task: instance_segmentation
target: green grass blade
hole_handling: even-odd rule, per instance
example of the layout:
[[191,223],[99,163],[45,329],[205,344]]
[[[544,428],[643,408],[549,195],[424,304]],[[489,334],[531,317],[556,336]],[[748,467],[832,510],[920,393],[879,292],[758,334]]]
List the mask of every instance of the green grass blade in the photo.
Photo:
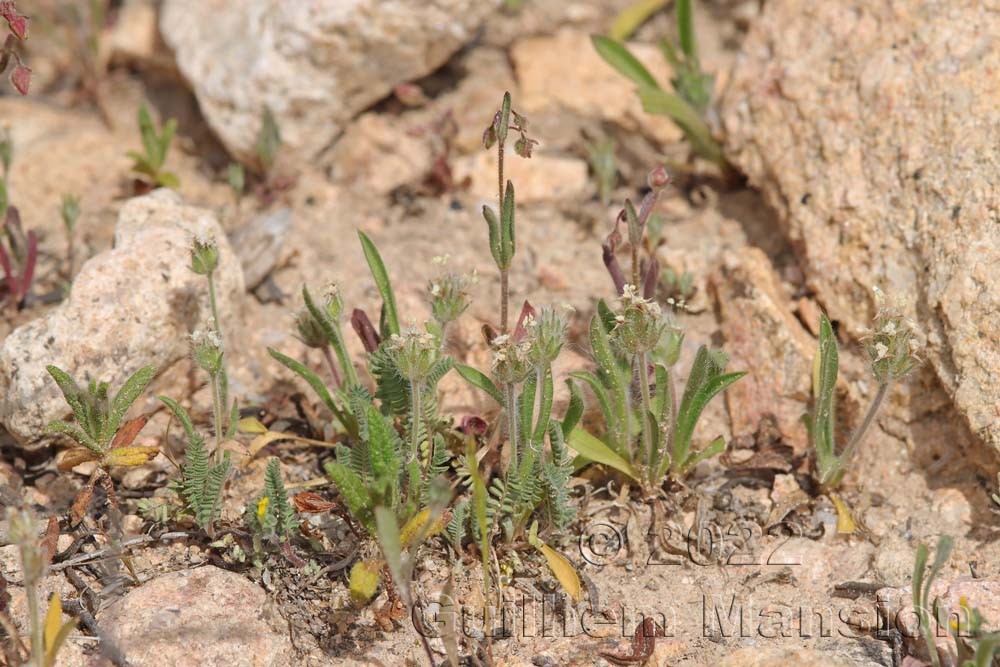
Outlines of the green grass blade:
[[396,334],[400,333],[396,301],[385,265],[376,247],[367,235],[359,230],[358,233],[366,260],[382,298],[386,328],[389,334]]

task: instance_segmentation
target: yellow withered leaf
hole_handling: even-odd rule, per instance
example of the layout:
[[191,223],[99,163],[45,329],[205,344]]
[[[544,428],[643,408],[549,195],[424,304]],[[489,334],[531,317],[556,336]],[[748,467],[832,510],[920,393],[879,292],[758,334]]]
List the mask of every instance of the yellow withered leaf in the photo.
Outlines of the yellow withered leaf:
[[[409,547],[420,534],[430,517],[430,509],[424,509],[412,517],[403,527],[400,533],[400,544],[404,549]],[[451,518],[450,512],[445,512],[440,515],[428,529],[423,539],[426,539],[438,535],[444,530]]]
[[64,452],[58,464],[59,471],[68,471],[82,463],[98,459],[99,457],[96,453],[84,447],[75,447]]
[[268,430],[266,426],[256,418],[252,417],[246,417],[238,420],[237,429],[243,433],[257,434],[266,433]]
[[357,607],[361,607],[368,603],[374,596],[380,583],[380,572],[381,564],[374,560],[358,561],[352,568],[350,575],[349,586],[352,603]]
[[303,437],[294,434],[275,431],[266,430],[253,438],[248,448],[248,454],[244,460],[243,467],[246,467],[250,461],[259,451],[273,442],[281,440],[290,440],[327,448],[336,448],[335,444]]
[[116,466],[129,467],[142,465],[148,462],[158,454],[159,448],[152,446],[130,446],[109,450],[105,455],[105,462],[110,466]]
[[46,648],[53,646],[56,639],[62,626],[62,607],[60,597],[58,593],[54,593],[51,597],[45,620],[44,633],[44,643]]
[[853,534],[858,530],[857,525],[848,506],[838,496],[830,494],[830,498],[834,505],[837,513],[837,532],[840,534]]
[[535,546],[541,551],[554,575],[573,601],[578,603],[582,598],[582,588],[580,580],[572,564],[561,554],[544,543],[539,541]]

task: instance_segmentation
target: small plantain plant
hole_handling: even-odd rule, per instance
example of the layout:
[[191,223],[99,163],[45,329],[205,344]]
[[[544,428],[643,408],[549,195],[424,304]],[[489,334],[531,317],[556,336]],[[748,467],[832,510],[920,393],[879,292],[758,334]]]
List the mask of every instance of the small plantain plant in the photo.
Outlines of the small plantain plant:
[[838,453],[835,437],[836,412],[835,408],[836,384],[839,368],[839,357],[835,335],[829,319],[825,314],[821,315],[818,348],[813,367],[813,411],[805,419],[815,452],[816,477],[825,489],[835,488],[844,477],[848,464],[874,421],[893,383],[903,378],[920,364],[917,354],[918,344],[913,324],[894,309],[887,306],[884,294],[876,288],[876,300],[878,307],[873,329],[863,339],[870,364],[870,369],[877,388],[862,422],[850,437],[842,452]]
[[82,463],[92,461],[98,463],[88,483],[76,497],[72,510],[74,524],[81,520],[92,497],[95,484],[100,481],[107,492],[109,504],[116,508],[117,502],[110,470],[116,467],[129,467],[142,465],[154,458],[159,451],[157,447],[132,445],[147,420],[145,416],[122,423],[126,413],[156,374],[157,368],[151,365],[141,368],[127,380],[114,398],[109,398],[109,385],[105,382],[90,381],[86,388],[81,388],[69,374],[51,364],[47,370],[60,389],[76,420],[76,425],[60,420],[50,422],[46,430],[51,434],[61,434],[69,437],[78,444],[64,453],[59,463],[59,470],[69,470]]
[[[668,473],[681,478],[699,462],[723,452],[726,442],[720,437],[701,450],[693,446],[694,431],[701,414],[711,400],[746,373],[724,371],[729,358],[721,351],[702,346],[697,351],[679,405],[674,387],[675,367],[679,360],[684,335],[671,318],[667,317],[654,299],[660,270],[654,257],[643,265],[640,261],[646,226],[661,190],[669,184],[669,178],[661,166],[650,173],[648,180],[651,189],[637,210],[628,200],[603,247],[604,262],[620,295],[616,311],[601,300],[590,325],[590,342],[597,370],[572,373],[572,378],[591,387],[605,418],[605,435],[601,439],[578,427],[568,434],[568,442],[584,459],[607,465],[638,481],[647,495],[656,491]],[[622,241],[619,226],[625,225],[631,254],[631,279],[627,279],[615,253]]]
[[130,151],[126,155],[134,161],[132,169],[147,181],[147,185],[151,187],[161,187],[176,188],[180,186],[179,178],[173,173],[164,169],[167,155],[177,127],[176,119],[167,120],[160,131],[155,127],[147,106],[143,104],[138,113],[138,123],[144,152]]
[[669,117],[680,128],[698,156],[716,165],[727,176],[733,171],[726,160],[721,147],[714,137],[708,121],[714,82],[714,77],[704,72],[701,67],[693,21],[693,0],[677,0],[675,7],[679,40],[679,47],[666,38],[658,46],[675,73],[671,81],[674,93],[663,89],[649,71],[628,49],[623,43],[611,37],[596,35],[591,38],[596,51],[609,65],[638,86],[638,95],[646,112]]
[[912,586],[912,600],[919,624],[920,630],[923,634],[932,663],[936,667],[942,667],[936,646],[935,637],[940,618],[936,599],[930,599],[930,591],[934,581],[949,558],[953,547],[953,540],[948,536],[940,536],[935,550],[934,559],[928,572],[927,567],[929,552],[927,545],[921,543],[917,548]]

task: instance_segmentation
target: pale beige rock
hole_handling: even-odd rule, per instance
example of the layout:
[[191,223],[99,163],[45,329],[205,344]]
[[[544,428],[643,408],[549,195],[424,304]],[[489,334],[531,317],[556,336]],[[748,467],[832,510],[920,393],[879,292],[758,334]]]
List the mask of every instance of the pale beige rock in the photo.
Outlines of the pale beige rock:
[[791,313],[788,300],[766,255],[757,248],[748,247],[726,254],[721,266],[710,282],[718,304],[725,351],[731,356],[730,369],[749,370],[749,374],[729,387],[725,394],[734,436],[753,435],[763,417],[773,414],[779,429],[789,443],[801,446],[808,440],[800,417],[806,410],[811,390],[811,360],[815,344]]
[[417,181],[430,170],[432,161],[431,147],[427,139],[414,133],[417,128],[406,126],[411,121],[408,117],[400,118],[378,113],[365,113],[349,126],[332,151],[331,178],[346,185],[361,188],[371,194],[387,194],[399,186]]
[[277,3],[264,0],[167,0],[161,11],[161,32],[174,51],[178,66],[195,91],[206,119],[232,154],[245,162],[254,160],[254,146],[265,107],[271,109],[281,130],[286,152],[305,161],[329,146],[350,119],[389,93],[394,85],[420,77],[434,70],[472,38],[483,19],[499,4],[497,0],[393,0],[322,0],[305,3]]
[[996,149],[996,128],[1000,120],[1000,51],[993,47],[1000,38],[1000,6],[973,0],[939,3],[916,0],[839,0],[818,3],[807,0],[768,1],[745,41],[722,106],[728,154],[777,210],[820,304],[852,334],[857,335],[873,314],[872,286],[880,285],[888,294],[909,299],[909,311],[929,338],[928,359],[972,430],[995,447],[1000,447],[1000,373],[1000,286],[992,274],[1000,258],[1000,228],[998,224],[1000,157]]
[[[590,185],[588,181],[588,165],[580,158],[548,155],[538,148],[530,159],[523,159],[513,152],[514,141],[509,137],[505,151],[505,179],[511,180],[515,187],[515,198],[518,204],[542,201],[556,201],[583,197]],[[454,173],[457,180],[470,179],[469,191],[481,198],[496,201],[498,197],[497,186],[497,155],[495,150],[483,151],[455,160]]]
[[97,622],[104,627],[132,665],[139,667],[166,665],[200,667],[277,667],[292,664],[294,653],[283,621],[269,602],[265,591],[238,574],[210,566],[194,569],[171,572],[144,583],[102,611]]
[[194,235],[215,237],[220,249],[220,266],[216,274],[218,297],[224,331],[235,331],[244,287],[240,266],[213,213],[184,203],[175,192],[161,190],[129,201],[120,212],[115,233],[115,247],[87,261],[76,276],[70,296],[55,309],[13,331],[0,346],[0,423],[24,446],[36,445],[45,438],[44,429],[48,421],[70,415],[69,408],[45,369],[48,364],[56,365],[83,382],[88,377],[108,381],[115,392],[128,376],[144,365],[155,364],[162,372],[189,354],[189,334],[210,318],[206,279],[190,270],[190,246]]
[[[552,35],[525,37],[511,46],[511,55],[521,92],[515,107],[527,114],[559,108],[585,116],[598,118],[618,124],[625,128],[643,131],[660,143],[672,143],[683,137],[680,129],[668,118],[645,113],[635,91],[636,86],[603,61],[596,52],[587,33],[571,28],[564,28]],[[630,44],[630,49],[664,87],[669,88],[670,70],[659,50],[653,44]]]

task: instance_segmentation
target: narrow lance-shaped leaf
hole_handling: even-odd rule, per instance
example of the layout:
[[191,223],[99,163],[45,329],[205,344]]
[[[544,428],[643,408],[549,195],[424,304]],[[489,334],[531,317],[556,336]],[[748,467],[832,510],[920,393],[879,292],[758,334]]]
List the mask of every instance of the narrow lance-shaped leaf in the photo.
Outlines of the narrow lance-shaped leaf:
[[470,366],[459,364],[455,364],[455,370],[460,376],[472,385],[488,394],[498,403],[504,405],[504,400],[503,395],[490,378],[478,370]]
[[537,416],[532,440],[538,443],[542,442],[549,425],[550,416],[553,403],[554,389],[551,369],[547,369],[544,374],[541,389],[541,399]]
[[501,238],[500,223],[494,211],[489,206],[483,205],[483,214],[488,226],[489,243],[491,254],[498,268],[501,269],[507,268],[505,264],[501,247]]
[[500,111],[499,125],[497,129],[497,137],[501,147],[504,143],[508,134],[510,111],[511,113],[511,96],[509,92],[505,92],[503,97],[502,104]]
[[304,304],[312,317],[320,326],[325,336],[336,354],[347,387],[359,384],[359,379],[346,347],[342,334],[337,323],[333,321],[317,307],[308,290],[307,286],[303,285],[302,292]]
[[597,35],[591,37],[594,47],[603,60],[624,76],[642,87],[658,88],[658,84],[653,76],[623,44],[608,37]]
[[[87,424],[87,412],[82,400],[82,391],[75,380],[66,372],[53,365],[48,365],[46,368],[51,377],[55,380],[67,403],[72,410],[75,417],[82,427],[86,430]],[[92,438],[96,434],[88,433]]]
[[372,515],[372,498],[356,473],[345,465],[334,462],[327,462],[325,469],[328,475],[334,483],[352,515],[357,520],[371,533],[375,533],[374,519]]
[[515,236],[515,196],[513,183],[508,179],[501,212],[500,224],[501,228],[501,252],[505,265],[509,266],[515,254],[516,247]]
[[118,429],[125,415],[131,406],[151,381],[157,372],[156,365],[148,365],[138,370],[128,379],[112,401],[111,407],[103,436],[104,441],[109,441]]
[[312,388],[321,400],[331,411],[347,432],[353,435],[357,436],[356,425],[353,419],[349,418],[335,401],[323,382],[315,373],[296,360],[272,348],[268,348],[269,354],[276,360],[281,363],[304,379]]
[[696,65],[698,61],[697,45],[693,19],[693,15],[692,0],[676,0],[675,8],[677,19],[677,24],[681,48],[689,64]]
[[379,544],[395,583],[408,602],[409,579],[404,575],[402,549],[400,541],[400,530],[394,513],[389,508],[382,506],[377,506],[374,511]]
[[567,377],[566,383],[569,394],[569,401],[561,424],[561,428],[564,438],[576,427],[583,415],[585,407],[583,396],[577,384]]
[[608,466],[616,469],[635,479],[639,479],[637,473],[630,463],[620,456],[606,444],[583,429],[579,427],[571,431],[567,439],[567,443],[584,458],[590,461]]
[[400,333],[396,302],[389,277],[383,261],[376,247],[369,237],[359,230],[358,233],[366,260],[383,301],[385,329],[388,335]]

